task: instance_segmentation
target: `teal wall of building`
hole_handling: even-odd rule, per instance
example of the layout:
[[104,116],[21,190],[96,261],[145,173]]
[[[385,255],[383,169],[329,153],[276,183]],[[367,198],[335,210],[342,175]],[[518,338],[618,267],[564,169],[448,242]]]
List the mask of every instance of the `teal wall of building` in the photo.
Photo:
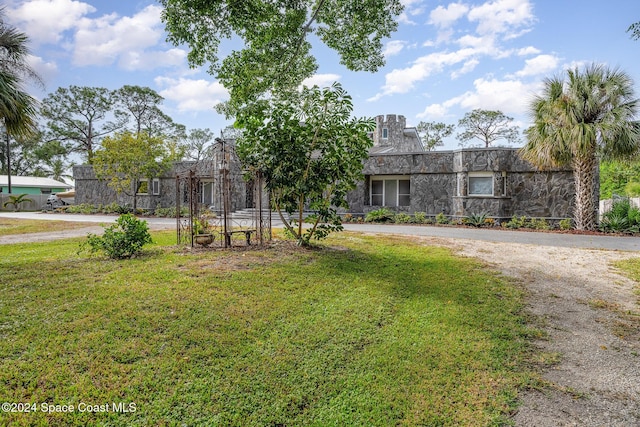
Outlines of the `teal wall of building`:
[[[28,194],[33,195],[46,194],[41,192],[41,188],[35,187],[24,187],[12,185],[12,194],[16,195],[21,194]],[[58,193],[68,191],[66,188],[52,188],[50,193]],[[8,194],[8,186],[4,185],[0,187],[3,194]]]

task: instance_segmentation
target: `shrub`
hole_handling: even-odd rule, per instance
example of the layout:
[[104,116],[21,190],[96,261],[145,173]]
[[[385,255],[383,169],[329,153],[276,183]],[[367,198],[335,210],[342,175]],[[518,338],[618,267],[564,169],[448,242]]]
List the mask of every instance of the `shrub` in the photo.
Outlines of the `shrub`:
[[343,222],[349,223],[354,221],[354,218],[352,214],[350,213],[346,213],[345,215],[344,213],[343,219],[342,217]]
[[102,236],[91,234],[87,235],[87,241],[81,244],[79,252],[87,250],[92,255],[101,252],[113,259],[118,259],[129,258],[139,253],[144,245],[152,242],[146,221],[139,220],[131,214],[124,214],[119,217],[113,225],[106,227]]
[[365,218],[365,222],[376,222],[381,223],[390,222],[394,220],[395,214],[390,210],[386,208],[382,208],[375,210],[371,211],[367,214]]
[[603,218],[599,225],[599,230],[606,232],[637,232],[640,228],[640,210],[632,205],[628,198],[622,198],[615,201],[612,206],[611,210],[603,214]]
[[[176,218],[176,207],[162,208],[158,206],[157,206],[155,210],[154,211],[155,216],[160,217]],[[181,217],[187,217],[189,213],[188,211],[188,207],[183,206],[182,208],[181,206]]]
[[487,219],[488,213],[484,212],[480,213],[473,213],[464,218],[464,224],[470,225],[476,227],[481,227],[485,225]]
[[532,229],[539,230],[548,230],[551,228],[548,222],[543,218],[532,218],[526,222],[525,226]]
[[503,224],[506,228],[515,229],[521,228],[526,226],[526,217],[524,216],[519,217],[514,215],[511,219],[511,220]]
[[441,212],[442,213],[438,213],[435,218],[435,222],[438,224],[449,224],[450,222],[449,218],[443,213]]
[[599,227],[600,230],[606,232],[625,232],[629,230],[630,226],[628,218],[617,213],[604,216],[602,221],[600,222]]
[[412,216],[405,213],[399,213],[395,215],[394,219],[395,223],[399,224],[403,224],[412,222]]
[[558,225],[561,230],[571,230],[573,227],[573,222],[571,218],[567,218],[560,220]]
[[68,207],[65,212],[72,213],[87,214],[91,214],[98,213],[98,211],[97,207],[91,204],[87,203],[82,203],[84,204],[72,205],[68,206]]
[[414,219],[415,223],[421,224],[426,223],[427,218],[425,212],[415,212],[414,215]]

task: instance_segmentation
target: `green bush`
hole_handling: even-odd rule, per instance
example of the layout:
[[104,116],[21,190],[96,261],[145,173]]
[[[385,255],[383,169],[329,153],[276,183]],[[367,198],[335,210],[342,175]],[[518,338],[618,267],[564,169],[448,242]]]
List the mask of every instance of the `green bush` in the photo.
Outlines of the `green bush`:
[[367,214],[365,218],[365,222],[376,222],[380,223],[391,222],[394,220],[395,214],[390,210],[386,208],[382,208],[375,210],[371,211]]
[[549,230],[551,227],[547,220],[543,218],[531,218],[525,223],[525,227],[537,230]]
[[[154,215],[158,217],[164,217],[175,218],[176,216],[176,207],[174,207],[162,208],[158,206],[154,211]],[[189,212],[188,207],[184,206],[182,206],[180,211],[181,213],[181,217],[188,217]]]
[[89,214],[93,214],[98,213],[98,211],[97,207],[91,204],[87,203],[82,203],[84,204],[72,205],[68,206],[66,210],[66,212],[70,213]]
[[117,219],[115,224],[105,228],[103,236],[92,234],[87,235],[87,241],[82,243],[79,252],[87,251],[92,255],[101,252],[113,259],[118,259],[129,258],[139,253],[144,245],[152,242],[148,227],[147,222],[138,219],[131,214],[123,214]]
[[425,212],[415,212],[414,215],[414,222],[419,224],[423,224],[426,223],[427,217]]
[[571,230],[573,227],[573,222],[571,218],[567,218],[560,220],[558,225],[561,230]]
[[525,216],[521,216],[519,217],[514,215],[511,219],[511,220],[505,223],[503,223],[504,227],[512,229],[516,229],[525,227],[527,222],[526,218]]
[[614,202],[610,211],[603,214],[603,217],[599,225],[599,230],[605,232],[612,232],[635,233],[640,230],[640,209],[631,205],[629,198],[622,198]]
[[412,216],[405,213],[397,213],[394,218],[395,223],[400,224],[402,224],[411,223],[413,219]]
[[435,222],[438,224],[449,224],[450,222],[449,218],[443,213],[441,212],[442,213],[438,213],[435,218]]
[[469,215],[463,219],[464,224],[469,225],[476,227],[482,227],[486,225],[486,221],[488,216],[488,213],[484,212],[480,213],[473,213]]

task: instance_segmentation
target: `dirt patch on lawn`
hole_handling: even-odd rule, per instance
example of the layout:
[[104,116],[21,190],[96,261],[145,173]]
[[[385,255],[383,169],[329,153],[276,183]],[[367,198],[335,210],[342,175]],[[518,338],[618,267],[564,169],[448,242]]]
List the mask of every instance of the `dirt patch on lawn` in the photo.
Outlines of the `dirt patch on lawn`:
[[640,425],[640,330],[638,297],[633,290],[638,284],[621,275],[611,264],[617,260],[638,257],[638,253],[484,242],[467,240],[426,239],[429,242],[451,247],[462,255],[478,258],[507,275],[522,282],[527,291],[527,308],[547,337],[534,343],[540,359],[549,363],[543,368],[542,377],[550,386],[542,390],[525,390],[521,395],[522,404],[513,419],[517,426],[625,426]]

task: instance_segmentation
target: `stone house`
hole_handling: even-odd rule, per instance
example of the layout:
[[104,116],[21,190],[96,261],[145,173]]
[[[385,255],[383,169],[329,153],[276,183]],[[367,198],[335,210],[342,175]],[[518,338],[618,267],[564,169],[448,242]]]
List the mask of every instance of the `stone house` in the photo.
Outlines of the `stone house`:
[[402,116],[389,115],[376,117],[376,130],[372,135],[374,144],[363,170],[365,178],[348,197],[351,213],[364,213],[384,207],[400,212],[414,213],[420,211],[432,216],[442,212],[449,216],[460,217],[483,212],[493,217],[503,219],[518,215],[559,219],[571,216],[574,194],[573,175],[571,170],[561,169],[543,172],[521,159],[516,148],[478,148],[447,151],[425,151],[415,128],[406,128],[406,119]]
[[[169,170],[159,176],[143,182],[139,187],[136,197],[137,207],[146,210],[153,210],[158,207],[175,207],[178,201],[182,207],[188,204],[190,190],[200,206],[208,208],[218,212],[222,212],[223,177],[227,175],[230,189],[230,207],[232,211],[253,207],[251,185],[244,180],[243,173],[239,160],[234,154],[234,140],[227,140],[213,146],[210,157],[205,160],[175,162]],[[118,194],[103,181],[98,179],[92,165],[80,165],[72,167],[76,186],[76,204],[108,205],[115,202],[120,205],[133,205],[133,196],[122,193]],[[195,178],[190,185],[190,175]]]
[[[540,171],[520,158],[516,148],[479,148],[448,151],[425,151],[416,129],[406,126],[406,119],[400,115],[376,116],[376,129],[371,135],[374,142],[369,158],[364,162],[364,179],[348,194],[349,212],[358,215],[383,207],[406,213],[423,212],[431,216],[441,213],[454,217],[462,217],[477,213],[486,213],[494,218],[505,219],[517,215],[555,219],[571,217],[574,194],[573,175],[571,170],[561,169]],[[144,186],[146,193],[138,195],[138,206],[147,209],[175,206],[177,194],[181,204],[186,202],[188,193],[184,183],[177,182],[176,177],[185,177],[190,170],[198,177],[197,192],[198,202],[203,206],[213,206],[213,210],[220,210],[222,190],[222,158],[220,152],[209,162],[178,162],[171,170]],[[76,182],[76,203],[107,204],[114,202],[132,205],[132,197],[115,194],[104,182],[97,180],[91,166],[74,166],[74,178]],[[237,158],[228,158],[232,211],[254,207],[252,184],[244,182],[241,164]],[[233,140],[225,142],[231,147]]]

